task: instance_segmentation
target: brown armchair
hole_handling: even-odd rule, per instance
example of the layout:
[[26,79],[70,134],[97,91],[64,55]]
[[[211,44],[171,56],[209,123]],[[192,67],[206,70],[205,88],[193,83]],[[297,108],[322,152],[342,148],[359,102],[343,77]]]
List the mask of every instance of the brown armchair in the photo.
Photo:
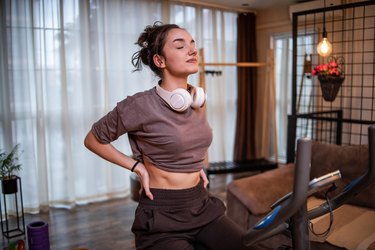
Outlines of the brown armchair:
[[[293,178],[294,164],[288,164],[258,175],[236,180],[229,184],[227,190],[227,215],[244,229],[250,228],[271,210],[271,205],[277,200],[292,190],[293,184]],[[355,249],[362,243],[361,249],[375,249],[375,183],[373,183],[354,197],[346,204],[341,206],[334,211],[332,228],[326,236],[320,237],[310,233],[310,239],[314,245],[321,245],[321,249]],[[311,163],[311,179],[340,169],[342,178],[336,183],[337,189],[328,196],[332,197],[341,192],[350,183],[358,177],[364,174],[368,168],[369,160],[368,145],[344,146],[314,142],[312,146]],[[281,245],[292,245],[290,237],[286,234],[280,234],[267,240],[263,243],[273,249]],[[325,231],[329,225],[329,214],[312,220],[316,234]],[[326,189],[316,193],[308,199],[308,210],[324,202],[324,196]]]

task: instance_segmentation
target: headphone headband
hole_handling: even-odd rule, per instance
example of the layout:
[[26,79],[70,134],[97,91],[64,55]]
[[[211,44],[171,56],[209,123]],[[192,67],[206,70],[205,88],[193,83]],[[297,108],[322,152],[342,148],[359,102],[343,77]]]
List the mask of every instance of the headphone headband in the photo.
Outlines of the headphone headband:
[[186,90],[182,88],[178,88],[171,92],[164,89],[158,84],[156,87],[157,94],[164,100],[165,100],[172,109],[179,112],[183,112],[184,111],[190,106],[193,108],[198,108],[203,107],[204,104],[206,99],[206,94],[205,94],[203,89],[199,87],[192,87],[195,89],[192,94],[190,93]]

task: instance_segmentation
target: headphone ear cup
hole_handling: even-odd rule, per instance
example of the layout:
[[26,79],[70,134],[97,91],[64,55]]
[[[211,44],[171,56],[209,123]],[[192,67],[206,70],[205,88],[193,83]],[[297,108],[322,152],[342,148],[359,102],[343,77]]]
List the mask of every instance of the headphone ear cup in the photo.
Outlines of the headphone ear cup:
[[206,99],[206,95],[203,89],[204,88],[199,87],[195,87],[195,92],[192,97],[193,101],[191,105],[194,108],[199,108],[204,106]]
[[172,108],[173,109],[180,112],[184,111],[193,104],[193,100],[189,92],[181,88],[178,88],[171,92],[169,103]]
[[203,106],[206,100],[206,95],[203,89],[199,87],[195,87],[191,94],[186,90],[182,88],[178,88],[171,92],[167,91],[160,87],[160,85],[157,85],[156,88],[157,94],[174,110],[179,112],[183,112],[191,106],[193,108],[199,108]]
[[181,112],[185,111],[192,103],[192,98],[189,92],[181,88],[176,89],[172,92],[164,90],[164,89],[159,86],[161,85],[157,85],[156,88],[157,93],[171,108],[172,109],[176,111]]

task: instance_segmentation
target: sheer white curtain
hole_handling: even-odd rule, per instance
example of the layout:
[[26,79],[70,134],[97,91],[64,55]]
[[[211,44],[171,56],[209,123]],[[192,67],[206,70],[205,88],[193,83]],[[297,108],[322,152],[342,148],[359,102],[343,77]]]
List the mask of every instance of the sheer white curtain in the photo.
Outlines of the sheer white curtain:
[[[275,68],[276,90],[276,105],[277,135],[278,159],[282,162],[286,162],[287,152],[287,130],[288,122],[286,118],[292,113],[292,63],[293,53],[292,34],[288,33],[289,34],[282,34],[273,36],[273,43],[275,58]],[[300,107],[296,109],[298,113],[306,113],[312,111],[309,110],[311,106],[312,78],[308,78],[307,76],[303,76],[303,68],[298,69],[302,71],[302,72],[298,72],[297,82],[302,90],[305,97],[300,104]],[[313,41],[313,36],[306,34],[305,36],[301,36],[297,39],[303,39],[303,42],[299,42],[307,45],[303,47],[298,47],[299,51],[298,52],[299,55],[310,55],[314,52]],[[304,65],[305,57],[298,57],[297,65]],[[308,123],[304,125],[308,128],[312,125]],[[297,96],[297,104],[298,102],[299,96]],[[307,60],[311,60],[309,57]]]
[[[171,22],[186,28],[190,32],[197,42],[197,48],[204,48],[204,54],[205,62],[236,62],[237,20],[237,13],[223,11],[215,9],[188,6],[188,5],[175,4],[171,6]],[[206,67],[206,71],[214,71],[218,74],[206,74],[206,88],[208,96],[208,104],[207,108],[209,121],[213,131],[213,141],[208,153],[209,161],[229,161],[233,159],[233,150],[236,115],[237,83],[237,71],[236,67],[221,66],[219,67]],[[189,79],[195,85],[199,85],[199,79],[198,74]]]
[[[131,56],[138,48],[133,44],[145,26],[159,20],[175,22],[191,31],[199,43],[201,38],[199,34],[208,34],[201,30],[197,33],[198,28],[215,30],[218,35],[211,38],[209,34],[204,40],[205,44],[215,43],[217,47],[206,47],[207,55],[212,55],[212,60],[229,60],[228,51],[235,55],[235,27],[235,13],[227,13],[190,7],[197,13],[203,12],[197,20],[179,19],[180,12],[171,5],[169,10],[165,12],[165,1],[95,0],[74,0],[66,1],[52,0],[38,1],[20,0],[16,1],[6,0],[1,2],[1,27],[5,28],[0,34],[1,97],[0,148],[9,150],[18,142],[22,150],[21,161],[23,169],[20,173],[23,187],[24,206],[27,212],[37,212],[42,208],[53,206],[69,207],[80,204],[129,194],[129,172],[100,159],[83,147],[83,140],[92,123],[108,112],[121,100],[127,96],[154,86],[157,79],[148,71],[140,73],[132,73]],[[235,106],[235,77],[225,74],[224,79],[230,77],[230,85],[215,82],[209,85],[210,117],[213,128],[223,134],[234,132],[226,114],[233,118],[235,112],[227,109]],[[228,142],[219,135],[210,150],[221,153],[215,159],[229,159],[232,149],[222,149],[224,143],[229,148],[231,137]],[[114,143],[126,154],[132,154],[126,136]],[[203,24],[204,12],[210,13],[205,18],[211,22]]]
[[286,162],[287,136],[287,126],[288,122],[286,118],[291,114],[291,81],[292,73],[291,75],[292,63],[292,39],[291,34],[284,34],[286,35],[274,36],[273,42],[274,42],[273,46],[274,50],[275,58],[276,100],[276,119],[277,123],[276,127],[277,131],[277,149],[278,154],[277,159],[281,162]]

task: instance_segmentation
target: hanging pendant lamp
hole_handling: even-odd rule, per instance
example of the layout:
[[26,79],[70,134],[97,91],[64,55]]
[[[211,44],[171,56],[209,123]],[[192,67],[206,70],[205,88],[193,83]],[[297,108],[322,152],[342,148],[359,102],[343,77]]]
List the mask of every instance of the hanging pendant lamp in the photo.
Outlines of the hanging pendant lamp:
[[324,4],[323,19],[323,28],[322,41],[318,43],[317,50],[318,54],[324,57],[328,56],[331,54],[332,50],[332,46],[330,42],[328,41],[327,37],[327,33],[325,25],[325,15],[326,1],[324,0]]

